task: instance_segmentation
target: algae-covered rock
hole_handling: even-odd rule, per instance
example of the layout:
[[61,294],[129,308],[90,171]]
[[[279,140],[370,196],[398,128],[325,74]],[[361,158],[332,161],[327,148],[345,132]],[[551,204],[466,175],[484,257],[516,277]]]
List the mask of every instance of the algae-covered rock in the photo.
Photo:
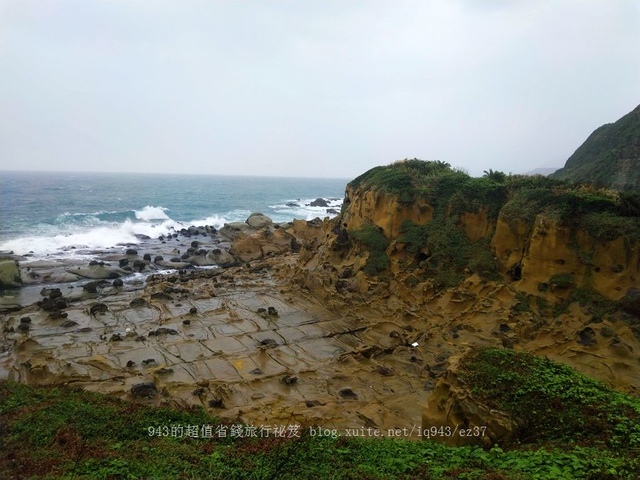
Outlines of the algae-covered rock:
[[17,261],[12,259],[8,259],[0,259],[0,289],[13,288],[17,288],[22,286],[22,282],[20,274],[19,266]]
[[111,267],[107,265],[91,264],[86,267],[78,267],[72,270],[67,270],[68,272],[80,277],[99,280],[100,279],[115,279],[120,277],[125,273],[120,269]]

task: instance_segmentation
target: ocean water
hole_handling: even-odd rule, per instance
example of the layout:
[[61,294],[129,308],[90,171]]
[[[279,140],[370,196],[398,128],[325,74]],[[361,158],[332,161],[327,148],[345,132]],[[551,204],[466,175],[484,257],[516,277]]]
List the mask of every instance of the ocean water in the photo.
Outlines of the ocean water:
[[244,221],[253,212],[261,212],[278,222],[329,216],[326,207],[310,207],[310,203],[317,198],[327,199],[329,207],[339,211],[348,179],[315,179],[189,175],[37,172],[0,172],[0,250],[40,258],[73,256],[84,250],[107,248],[123,244],[135,244],[140,242],[138,235],[156,236],[193,225],[210,225],[220,229],[227,222]]

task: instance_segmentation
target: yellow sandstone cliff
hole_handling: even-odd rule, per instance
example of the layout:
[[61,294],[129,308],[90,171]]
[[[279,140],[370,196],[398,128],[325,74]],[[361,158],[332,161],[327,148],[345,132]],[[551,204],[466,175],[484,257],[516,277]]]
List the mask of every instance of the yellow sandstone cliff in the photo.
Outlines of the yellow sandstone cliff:
[[[452,372],[445,375],[454,359],[470,348],[481,346],[499,346],[536,353],[565,363],[616,388],[636,394],[640,393],[640,320],[621,309],[619,302],[629,292],[640,287],[640,238],[624,235],[609,239],[598,238],[576,224],[565,224],[552,212],[540,211],[529,221],[514,221],[501,210],[491,217],[489,206],[460,212],[448,206],[446,213],[465,234],[470,243],[484,241],[499,275],[490,279],[484,278],[470,268],[463,271],[464,277],[457,285],[438,288],[426,273],[429,267],[419,261],[434,252],[419,253],[409,249],[403,235],[403,224],[425,225],[434,220],[437,207],[424,198],[416,198],[410,203],[401,201],[400,195],[366,185],[349,186],[346,191],[345,206],[340,216],[314,226],[316,234],[303,243],[297,264],[287,273],[301,289],[333,309],[361,317],[369,323],[372,317],[405,328],[407,341],[416,343],[414,359],[428,372],[431,380],[425,388],[423,425],[482,420],[483,412],[496,437],[510,434],[511,420],[485,412],[482,406],[469,407],[471,397]],[[363,270],[374,251],[353,234],[366,226],[377,228],[387,241],[384,253],[389,259],[388,267],[376,275],[366,274]],[[461,418],[472,411],[477,418]]]

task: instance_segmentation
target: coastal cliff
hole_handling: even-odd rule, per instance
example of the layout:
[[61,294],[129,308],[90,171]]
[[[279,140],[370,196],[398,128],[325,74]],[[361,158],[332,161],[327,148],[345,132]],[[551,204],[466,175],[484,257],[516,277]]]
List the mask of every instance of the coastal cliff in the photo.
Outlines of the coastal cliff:
[[[621,198],[614,192],[592,187],[575,187],[541,177],[503,177],[499,182],[487,176],[477,179],[469,177],[463,173],[443,167],[439,177],[423,178],[425,184],[420,186],[419,171],[414,160],[387,166],[387,172],[404,171],[417,176],[400,191],[372,181],[355,180],[347,185],[343,213],[331,222],[335,238],[328,237],[327,242],[334,243],[333,250],[345,250],[337,247],[340,232],[347,232],[353,242],[368,245],[359,235],[363,229],[377,230],[387,243],[384,252],[389,258],[390,267],[387,273],[393,276],[405,274],[410,271],[424,279],[439,273],[438,269],[449,264],[460,269],[462,273],[499,273],[497,277],[520,291],[537,295],[551,290],[554,298],[565,298],[577,288],[587,288],[612,301],[619,301],[629,289],[638,288],[640,279],[640,210],[629,211]],[[442,235],[444,244],[455,242],[442,257],[434,248]],[[361,252],[342,258],[342,263],[357,263]],[[454,253],[470,260],[467,265],[454,260]],[[445,285],[454,286],[452,279]]]
[[400,161],[387,167],[377,167],[347,185],[343,210],[339,216],[323,224],[324,238],[312,244],[313,255],[303,255],[300,264],[302,272],[306,264],[317,274],[317,265],[327,264],[336,270],[337,277],[346,278],[363,270],[379,280],[396,281],[412,277],[411,282],[430,282],[434,290],[456,286],[473,274],[508,286],[524,294],[539,295],[550,301],[565,300],[578,290],[586,289],[610,301],[619,302],[628,292],[640,286],[640,204],[615,192],[588,186],[573,186],[543,177],[509,176],[494,171],[482,178],[473,178],[441,162]]
[[[640,286],[640,218],[633,202],[617,193],[588,186],[575,186],[543,177],[508,176],[491,170],[482,178],[473,178],[440,162],[409,160],[370,170],[347,185],[342,214],[314,228],[322,233],[303,243],[298,261],[287,273],[303,290],[332,309],[362,318],[362,326],[370,330],[375,322],[386,324],[402,337],[404,346],[414,345],[410,361],[418,362],[427,373],[424,398],[453,390],[446,386],[451,359],[458,358],[471,347],[496,346],[533,353],[557,360],[623,391],[640,394],[640,320],[637,306]],[[429,403],[448,404],[442,397]],[[432,419],[426,410],[423,425]],[[383,360],[384,352],[373,356]]]

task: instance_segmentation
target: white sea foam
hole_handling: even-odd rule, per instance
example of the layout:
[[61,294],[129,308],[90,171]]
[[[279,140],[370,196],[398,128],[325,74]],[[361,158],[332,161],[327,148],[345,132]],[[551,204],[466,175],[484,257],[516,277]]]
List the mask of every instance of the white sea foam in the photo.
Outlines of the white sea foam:
[[156,207],[147,205],[141,210],[135,211],[135,215],[137,219],[145,221],[158,220],[162,220],[169,219],[169,216],[165,213],[168,209],[164,207],[160,206]]
[[327,217],[333,217],[337,214],[327,212],[328,208],[336,211],[340,211],[342,204],[342,199],[325,199],[328,206],[310,206],[315,199],[313,199],[301,199],[289,200],[283,204],[271,205],[269,206],[278,217],[291,218],[309,220],[318,217],[322,218]]
[[[71,224],[64,222],[53,224],[43,223],[33,227],[31,235],[5,241],[0,243],[0,250],[13,252],[18,255],[33,254],[33,259],[42,258],[65,258],[91,255],[91,251],[108,249],[125,244],[138,244],[144,241],[141,236],[157,238],[190,226],[212,226],[219,229],[226,223],[244,221],[251,214],[250,210],[240,209],[230,210],[223,215],[213,214],[203,219],[184,222],[180,222],[170,218],[165,207],[148,205],[141,210],[134,212],[137,220],[127,219],[122,222],[110,222],[96,218],[96,214],[117,212],[95,212],[91,214],[80,214],[65,212],[62,216],[67,218],[82,215],[88,215],[81,224]],[[328,207],[311,207],[310,203],[315,199],[298,199],[267,207],[271,210],[263,212],[277,222],[289,221],[294,218],[309,220],[316,217],[334,216],[326,212],[329,207],[340,211],[342,200],[327,200]],[[293,207],[292,201],[298,205]]]
[[196,220],[192,222],[189,222],[189,225],[198,226],[198,227],[205,226],[212,226],[218,229],[223,227],[225,223],[229,223],[231,221],[224,217],[220,216],[214,214],[214,215],[208,217],[202,220]]
[[32,252],[36,256],[71,256],[79,254],[78,250],[97,250],[109,248],[121,244],[137,244],[141,241],[136,235],[146,235],[150,237],[155,237],[167,234],[173,228],[182,228],[182,224],[169,219],[159,224],[152,224],[145,222],[135,222],[127,220],[120,224],[110,224],[86,228],[76,226],[71,229],[66,229],[64,234],[52,232],[47,236],[27,236],[7,241],[0,244],[0,250],[12,251],[18,255],[22,255]]

